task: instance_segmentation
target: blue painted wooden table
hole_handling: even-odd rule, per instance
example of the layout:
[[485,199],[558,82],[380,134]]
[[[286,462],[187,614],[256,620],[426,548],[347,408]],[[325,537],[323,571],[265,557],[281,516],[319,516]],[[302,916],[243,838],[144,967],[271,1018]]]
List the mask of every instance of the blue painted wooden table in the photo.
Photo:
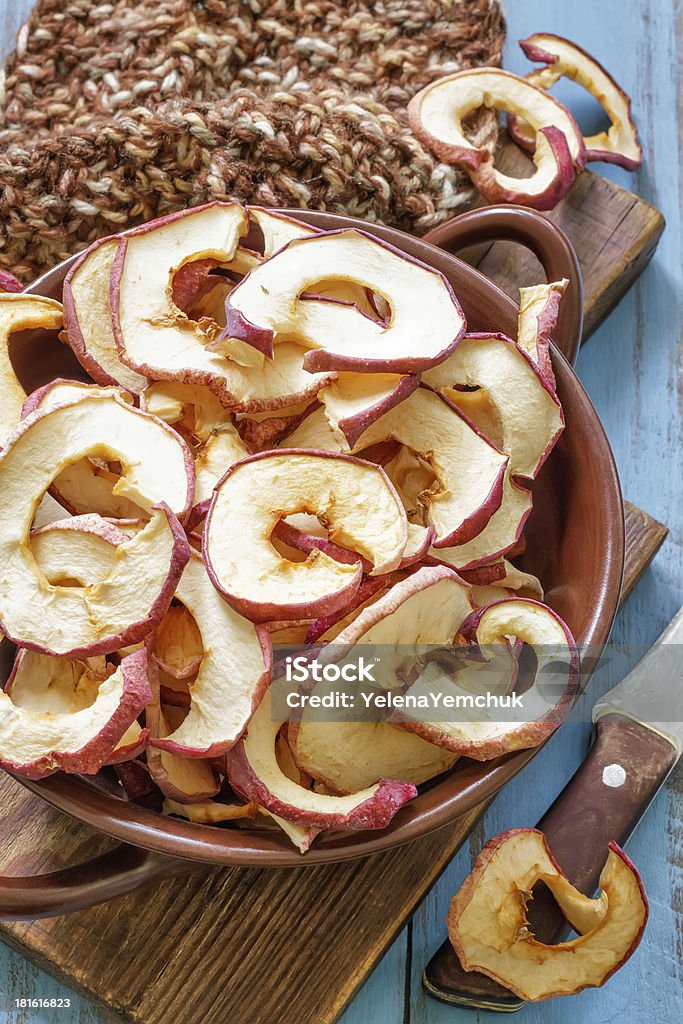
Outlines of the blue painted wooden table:
[[[582,352],[577,368],[604,423],[615,452],[626,497],[671,527],[670,538],[618,617],[613,636],[616,641],[650,645],[683,601],[683,554],[682,545],[683,473],[680,466],[683,442],[681,210],[676,72],[683,41],[677,21],[678,0],[507,0],[508,34],[505,67],[524,73],[529,68],[515,41],[537,30],[568,36],[599,57],[631,94],[645,152],[645,164],[635,176],[603,164],[595,169],[660,207],[669,224],[651,266]],[[500,794],[481,822],[342,1018],[343,1024],[495,1024],[501,1017],[447,1007],[424,996],[421,985],[422,968],[444,937],[447,906],[485,840],[511,826],[533,825],[576,769],[589,744],[589,725],[568,722],[531,765]],[[670,1023],[683,1018],[680,969],[683,886],[680,770],[661,792],[629,845],[629,854],[642,872],[652,911],[639,952],[601,989],[524,1008],[516,1019],[521,1024],[602,1024],[609,1021]],[[17,954],[0,946],[0,1024],[55,1024],[56,1020],[98,1024],[106,1019],[102,1012],[62,987]],[[0,5],[0,34],[3,51],[11,48],[14,30],[30,6],[30,0],[5,0]],[[11,1010],[10,1001],[15,995],[60,996],[72,999],[69,1010]],[[597,123],[596,107],[572,85],[558,94],[572,104],[585,128]],[[604,668],[592,683],[591,700],[618,681]]]

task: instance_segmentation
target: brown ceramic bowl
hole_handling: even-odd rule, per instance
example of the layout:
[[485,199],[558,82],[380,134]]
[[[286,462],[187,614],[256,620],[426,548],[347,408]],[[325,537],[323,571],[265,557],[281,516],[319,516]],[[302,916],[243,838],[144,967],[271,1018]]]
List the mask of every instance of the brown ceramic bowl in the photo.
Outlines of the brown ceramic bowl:
[[[412,840],[450,822],[496,792],[528,762],[536,751],[522,751],[483,764],[462,759],[451,773],[423,787],[417,798],[401,809],[387,829],[324,837],[303,857],[274,832],[195,825],[129,804],[104,788],[96,779],[58,774],[39,782],[21,781],[53,806],[141,851],[118,847],[114,854],[55,876],[0,881],[0,916],[38,916],[81,907],[121,893],[148,879],[188,868],[187,860],[213,864],[273,867],[311,865],[366,856]],[[567,360],[556,348],[553,360],[567,428],[534,488],[535,507],[526,529],[525,568],[541,576],[549,604],[566,620],[580,646],[605,643],[618,605],[624,555],[622,497],[612,454],[597,414]],[[435,241],[451,250],[500,237],[519,241],[536,251],[549,277],[568,276],[571,281],[556,334],[560,348],[573,360],[580,341],[582,300],[580,277],[575,257],[566,239],[547,219],[527,209],[491,208],[459,217],[431,233]],[[494,329],[516,337],[516,303],[478,272],[437,246],[386,227],[370,225],[353,218],[295,211],[295,215],[324,228],[358,226],[440,270],[452,283],[465,311],[470,331]],[[29,339],[19,339],[14,359],[29,389],[56,376],[84,376],[67,346],[45,344],[44,336],[38,351]],[[61,284],[72,260],[68,260],[36,281],[28,291],[61,299]]]

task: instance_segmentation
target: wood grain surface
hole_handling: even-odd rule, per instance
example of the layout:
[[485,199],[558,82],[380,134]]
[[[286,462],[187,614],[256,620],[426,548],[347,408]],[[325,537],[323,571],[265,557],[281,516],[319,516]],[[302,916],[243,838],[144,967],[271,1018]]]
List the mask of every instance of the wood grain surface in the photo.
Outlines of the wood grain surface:
[[[669,223],[652,266],[629,293],[580,357],[579,371],[607,429],[617,457],[625,492],[673,528],[661,555],[639,585],[615,624],[615,640],[650,644],[681,602],[683,480],[673,461],[681,446],[680,394],[677,374],[681,331],[680,212],[676,70],[681,49],[674,0],[606,0],[598,5],[592,0],[527,0],[507,7],[510,42],[505,64],[513,70],[527,70],[513,40],[540,29],[567,35],[597,53],[631,91],[646,150],[646,165],[636,176],[601,166],[598,171],[662,208]],[[512,781],[469,832],[467,841],[344,1015],[342,1024],[443,1024],[476,1019],[425,998],[420,982],[422,966],[443,938],[446,907],[484,841],[504,828],[534,823],[574,771],[586,749],[589,729],[585,720],[568,721],[520,777]],[[683,907],[679,774],[659,797],[628,849],[643,871],[652,906],[648,931],[637,956],[602,990],[522,1010],[521,1024],[572,1024],[576,1020],[670,1021],[680,1017],[680,980],[675,963],[683,938],[674,931]],[[175,993],[175,1007],[162,1000],[169,1021],[182,1001],[193,1005],[185,1019],[201,1021],[205,968],[214,973],[221,949],[229,940],[233,923],[212,913],[212,927],[201,934],[190,932],[201,966],[192,974],[186,958],[192,953],[182,901],[183,887],[200,881],[192,878],[140,894],[115,925],[110,919],[46,922],[15,928],[31,930],[36,947],[54,926],[51,943],[67,961],[72,944],[82,951],[96,945],[107,951],[101,970],[111,986],[119,972],[130,985],[168,932],[183,953],[158,970],[155,979]],[[285,948],[269,935],[267,925],[281,913],[279,904],[259,905],[266,923],[242,933],[245,943],[237,958],[217,975],[223,988],[244,974],[246,961],[266,948],[270,956],[243,1010],[247,1024],[300,1022],[299,999],[309,1008],[316,1000],[308,990],[321,965],[338,958],[339,950],[330,940],[329,915],[335,907],[318,900],[309,919],[304,911],[291,917],[287,946],[305,946],[296,961],[304,964],[297,993],[284,995],[279,957]],[[5,940],[21,944],[22,953],[0,950],[0,1022],[50,1024],[66,1020],[89,1024],[111,1019],[108,1012],[52,980],[26,957],[37,955],[7,930]],[[41,870],[71,856],[92,854],[105,840],[73,823],[47,833],[40,825],[47,808],[27,805],[22,813],[10,802],[17,835],[31,854],[30,869]],[[368,919],[376,919],[392,895],[374,891],[371,903],[353,873],[347,883],[354,894],[348,934],[359,953],[355,967],[342,966],[332,1004],[338,1008],[370,968],[392,929],[380,923],[372,956],[362,955]],[[12,1000],[20,995],[70,998],[69,1010],[17,1010]],[[13,31],[30,4],[27,0],[0,4],[0,25],[5,18],[4,50],[10,47]],[[442,864],[439,852],[430,848],[409,875],[430,882]],[[597,673],[589,700],[617,682],[606,669]],[[596,253],[594,274],[607,270],[618,255],[604,247]],[[271,1019],[260,1015],[254,1000],[263,990],[275,1010]],[[129,940],[140,953],[135,968],[128,967],[122,952]],[[577,107],[586,126],[596,119],[593,107],[581,98]],[[54,848],[41,854],[37,835],[54,834]],[[207,892],[230,901],[214,875]],[[588,328],[598,322],[611,301],[587,316]],[[173,887],[167,913],[157,913],[160,899]],[[479,1024],[492,1024],[500,1018],[480,1013]],[[661,531],[654,531],[650,544],[661,544]],[[237,887],[244,899],[255,899],[245,887]],[[568,97],[574,105],[578,95],[569,87]]]

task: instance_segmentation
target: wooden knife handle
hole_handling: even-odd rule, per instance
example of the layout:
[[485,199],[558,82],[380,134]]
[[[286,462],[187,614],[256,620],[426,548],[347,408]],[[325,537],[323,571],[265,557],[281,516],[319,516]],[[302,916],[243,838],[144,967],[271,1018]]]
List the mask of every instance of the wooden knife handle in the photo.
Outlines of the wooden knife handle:
[[[608,843],[612,840],[623,846],[677,760],[677,752],[671,742],[639,723],[617,714],[609,714],[599,719],[596,725],[593,744],[584,762],[537,826],[546,836],[550,850],[572,883],[586,894],[593,894],[606,858]],[[428,964],[424,974],[424,986],[429,994],[445,1002],[476,1008],[512,1012],[525,1004],[517,996],[485,975],[463,970],[450,942],[446,941]],[[529,907],[529,922],[538,940],[548,943],[559,942],[569,929],[550,892],[544,887]]]

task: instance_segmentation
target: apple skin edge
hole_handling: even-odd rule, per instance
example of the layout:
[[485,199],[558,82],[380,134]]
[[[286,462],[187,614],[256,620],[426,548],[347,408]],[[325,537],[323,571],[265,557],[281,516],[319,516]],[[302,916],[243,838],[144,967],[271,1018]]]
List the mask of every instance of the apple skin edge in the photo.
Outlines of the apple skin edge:
[[[298,823],[323,829],[366,830],[380,829],[387,826],[401,806],[417,795],[417,789],[413,784],[381,779],[377,789],[373,795],[357,805],[349,814],[318,813],[298,810],[295,819]],[[242,741],[229,752],[227,762],[228,776],[233,787],[244,799],[252,801],[281,817],[292,820],[292,807],[272,794],[265,783],[258,779],[250,764]]]
[[[563,37],[549,33],[543,33],[538,37],[551,42],[556,41],[571,48],[576,56],[576,61],[593,67],[606,78],[614,93],[625,105],[627,121],[635,143],[636,155],[632,158],[617,149],[587,146],[585,137],[585,162],[600,162],[611,163],[622,167],[628,171],[635,171],[642,165],[643,155],[642,146],[638,140],[637,128],[633,119],[631,99],[605,68],[596,59],[580,46]],[[528,77],[533,77],[556,64],[561,64],[561,76],[569,75],[569,68],[565,69],[558,54],[550,52],[534,41],[535,35],[520,41],[519,44],[525,55],[532,62],[546,66],[532,71]],[[514,141],[522,148],[531,152],[535,146],[528,134],[520,129],[517,116],[511,113],[508,117],[508,129]],[[604,97],[597,88],[591,92],[605,110]]]
[[151,698],[151,692],[147,671],[147,652],[143,649],[121,659],[121,667],[124,683],[121,701],[109,720],[96,736],[92,737],[78,750],[45,754],[28,763],[17,764],[0,759],[0,768],[33,780],[38,780],[61,770],[66,772],[84,774],[96,774],[112,753],[124,733],[144,709]]

